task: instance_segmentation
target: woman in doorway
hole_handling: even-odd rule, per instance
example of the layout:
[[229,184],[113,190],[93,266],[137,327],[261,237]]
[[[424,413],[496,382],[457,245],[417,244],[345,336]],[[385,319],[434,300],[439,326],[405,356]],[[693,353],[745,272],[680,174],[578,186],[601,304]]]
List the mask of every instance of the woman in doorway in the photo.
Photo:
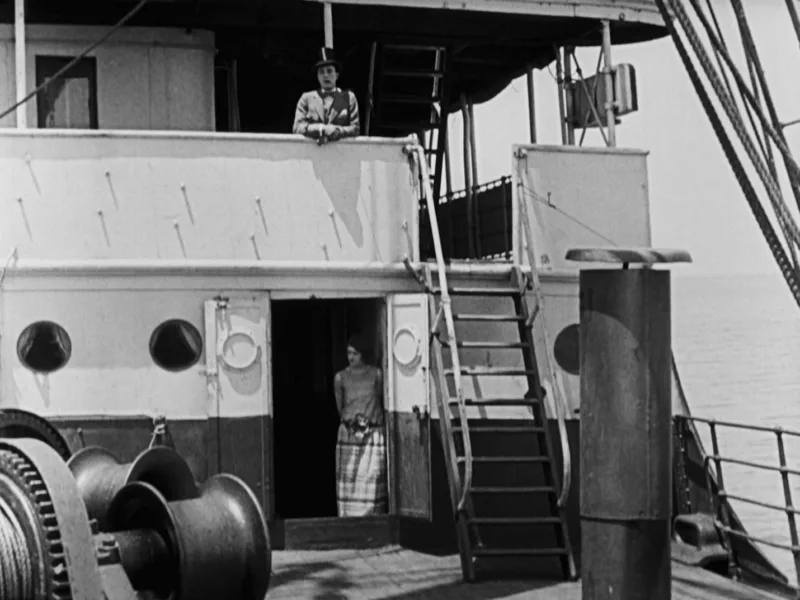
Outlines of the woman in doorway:
[[354,335],[348,340],[347,351],[349,366],[335,375],[334,384],[336,403],[340,418],[336,455],[338,516],[351,517],[384,514],[388,511],[388,493],[386,460],[385,421],[383,402],[383,379],[381,369],[367,364],[368,348],[362,336]]

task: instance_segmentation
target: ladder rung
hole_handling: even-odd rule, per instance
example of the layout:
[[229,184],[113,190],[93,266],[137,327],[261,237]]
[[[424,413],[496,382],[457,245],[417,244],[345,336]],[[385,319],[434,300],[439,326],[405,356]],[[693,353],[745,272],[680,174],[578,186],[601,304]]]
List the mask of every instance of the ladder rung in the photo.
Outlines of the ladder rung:
[[421,104],[425,104],[432,105],[440,102],[440,99],[435,97],[429,96],[430,97],[416,95],[388,94],[378,100],[382,103],[398,103]]
[[[469,376],[473,375],[478,376],[536,376],[538,371],[515,368],[501,367],[483,367],[479,368],[473,367],[462,367],[459,374]],[[444,375],[454,375],[454,369],[444,369]]]
[[441,71],[431,70],[413,70],[409,71],[403,70],[395,70],[392,69],[388,70],[384,70],[383,75],[386,76],[386,75],[396,77],[422,77],[439,78],[443,77],[445,73]]
[[562,520],[558,517],[478,517],[469,519],[470,524],[481,525],[521,525],[560,524]]
[[444,52],[446,48],[438,46],[415,44],[401,44],[385,43],[381,45],[386,49],[405,51],[437,51]]
[[526,494],[549,493],[556,494],[556,489],[549,486],[526,486],[524,487],[474,487],[470,488],[470,493],[475,494]]
[[[512,457],[508,456],[495,456],[491,457],[473,457],[473,462],[477,463],[498,464],[523,463],[537,463],[550,462],[549,458],[545,456]],[[465,462],[465,457],[457,457],[457,462],[461,463]]]
[[381,123],[377,126],[381,128],[398,130],[417,129],[436,129],[441,127],[440,123],[423,122],[411,123],[405,122],[407,123]]
[[473,555],[477,557],[481,556],[486,557],[519,557],[550,556],[567,555],[566,548],[510,548],[506,549],[494,548],[477,547],[472,550]]
[[459,321],[498,321],[519,322],[524,320],[523,316],[515,315],[487,314],[470,314],[462,313],[460,314],[453,314],[453,319]]
[[[536,398],[483,398],[479,399],[465,399],[464,402],[466,406],[505,406],[509,407],[522,406],[533,406],[540,401]],[[456,406],[459,402],[457,398],[451,398],[448,403],[452,406]]]
[[[505,287],[498,288],[484,287],[454,287],[447,289],[451,295],[474,296],[514,296],[518,294],[518,290],[516,289]],[[441,294],[441,289],[433,289],[433,293],[439,295]]]
[[[468,429],[470,433],[542,433],[546,430],[542,427],[530,425],[510,425],[504,426],[500,425],[486,426],[476,426],[470,425]],[[464,429],[460,426],[453,426],[452,430],[455,432],[462,433]]]
[[[484,348],[507,349],[527,348],[531,345],[526,342],[487,341],[460,341],[455,344],[459,348]],[[450,348],[450,344],[447,342],[441,342],[444,347]]]

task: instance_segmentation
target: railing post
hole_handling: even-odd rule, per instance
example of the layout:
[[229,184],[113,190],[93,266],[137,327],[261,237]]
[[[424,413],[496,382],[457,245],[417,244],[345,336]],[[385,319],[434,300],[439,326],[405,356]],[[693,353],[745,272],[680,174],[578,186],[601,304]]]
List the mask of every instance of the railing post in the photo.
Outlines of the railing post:
[[[16,101],[21,104],[27,94],[26,57],[25,4],[25,0],[15,0],[14,6],[15,8],[14,37],[15,41],[15,73]],[[17,107],[16,114],[16,124],[17,128],[23,129],[27,128],[27,104],[23,103]]]
[[325,2],[323,5],[323,12],[324,38],[325,46],[329,48],[334,48],[333,35],[333,28],[332,7],[330,2]]
[[786,513],[790,530],[792,552],[798,586],[800,586],[800,542],[798,538],[795,510],[793,503],[791,487],[789,476],[782,430],[778,428],[775,432],[776,433],[782,483],[785,497]]
[[569,250],[567,260],[622,263],[623,269],[580,269],[580,372],[581,376],[580,437],[580,501],[582,549],[582,600],[671,600],[672,438],[670,272],[648,268],[627,269],[632,262],[644,265],[692,261],[686,251],[616,248]]
[[[729,572],[734,579],[738,579],[739,575],[734,550],[732,544],[732,538],[728,532],[730,525],[730,520],[728,512],[722,467],[722,458],[719,451],[719,445],[715,422],[708,422],[712,444],[712,454],[711,458],[714,462],[717,482],[717,501],[716,506],[722,526],[721,531],[722,538],[725,545],[728,556],[728,564]],[[713,494],[711,487],[711,482],[708,481],[709,493]],[[710,478],[707,471],[707,479],[711,479]]]

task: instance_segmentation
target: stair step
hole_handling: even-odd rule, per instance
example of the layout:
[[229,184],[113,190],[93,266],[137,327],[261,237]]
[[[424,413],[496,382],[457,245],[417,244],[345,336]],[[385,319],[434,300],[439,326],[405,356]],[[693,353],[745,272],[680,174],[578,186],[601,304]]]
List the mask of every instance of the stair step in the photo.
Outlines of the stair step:
[[[514,296],[518,294],[518,290],[513,288],[505,287],[453,287],[447,289],[451,295],[472,296]],[[439,295],[441,294],[441,288],[435,288],[432,293]]]
[[[533,376],[537,375],[537,371],[517,368],[499,367],[484,367],[480,368],[470,367],[462,367],[459,374],[469,376],[473,375],[478,376]],[[444,369],[444,375],[454,375],[454,369]]]
[[481,525],[525,525],[560,524],[562,520],[558,517],[477,517],[469,520],[470,524]]
[[475,547],[472,552],[475,557],[531,557],[552,556],[567,555],[566,548],[513,548],[505,549],[495,548]]
[[501,321],[516,322],[520,322],[524,320],[522,316],[514,314],[515,315],[491,314],[473,314],[459,313],[457,314],[453,314],[453,319],[457,321],[489,321],[496,322]]
[[[467,349],[472,348],[487,348],[504,349],[529,348],[530,344],[526,342],[489,341],[458,341],[455,345],[459,348],[463,348]],[[442,341],[443,346],[449,349],[450,345],[448,342]]]
[[440,78],[446,74],[441,71],[425,69],[415,70],[397,70],[392,69],[388,70],[384,70],[383,75],[386,76],[386,75],[396,77],[419,77]]
[[[525,406],[533,406],[540,401],[536,398],[484,398],[480,399],[465,399],[464,402],[466,406],[504,406],[508,407]],[[457,406],[459,402],[457,398],[451,398],[448,403],[450,406]]]
[[[512,457],[506,456],[494,456],[492,457],[473,457],[473,463],[500,464],[523,463],[537,463],[550,462],[549,458],[545,456]],[[465,457],[457,457],[457,462],[462,463],[465,461]]]
[[[542,427],[532,425],[484,426],[474,426],[470,425],[469,428],[470,433],[526,433],[542,433],[546,430]],[[452,430],[453,432],[462,433],[464,429],[460,426],[453,426]]]
[[520,487],[474,487],[470,488],[470,494],[526,494],[549,493],[556,494],[556,488],[549,486],[522,486]]

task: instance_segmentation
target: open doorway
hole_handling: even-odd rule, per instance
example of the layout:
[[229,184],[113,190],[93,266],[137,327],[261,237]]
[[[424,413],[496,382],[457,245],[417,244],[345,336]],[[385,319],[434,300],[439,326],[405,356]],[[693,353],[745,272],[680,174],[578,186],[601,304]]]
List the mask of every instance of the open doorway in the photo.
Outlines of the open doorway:
[[336,448],[339,419],[335,404],[333,381],[335,373],[347,366],[346,343],[349,335],[357,332],[372,342],[371,363],[384,369],[385,301],[381,298],[363,299],[335,299],[279,300],[272,302],[273,416],[273,458],[276,519],[336,517]]

